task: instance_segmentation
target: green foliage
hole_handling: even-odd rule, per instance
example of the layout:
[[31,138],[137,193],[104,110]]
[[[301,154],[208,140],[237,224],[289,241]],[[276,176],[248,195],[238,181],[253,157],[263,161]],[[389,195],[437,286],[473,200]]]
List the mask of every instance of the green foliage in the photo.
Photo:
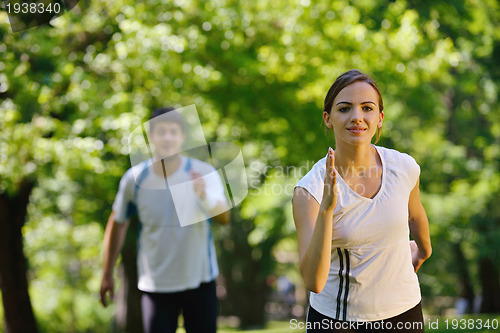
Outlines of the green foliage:
[[[275,251],[295,251],[293,225],[289,210],[290,192],[282,189],[293,184],[301,175],[272,175],[279,166],[306,166],[321,158],[332,143],[324,135],[321,120],[323,98],[336,77],[347,69],[358,68],[373,75],[384,94],[385,116],[381,144],[413,155],[421,166],[422,197],[430,219],[434,251],[432,259],[424,265],[420,274],[424,295],[458,295],[458,282],[450,244],[460,243],[474,278],[478,277],[473,263],[485,256],[500,265],[499,231],[500,213],[497,203],[500,198],[500,115],[498,103],[500,41],[499,4],[492,0],[434,2],[402,1],[292,1],[121,1],[80,2],[78,8],[45,26],[14,34],[10,33],[5,12],[0,13],[0,113],[0,191],[15,192],[22,178],[36,178],[38,183],[29,207],[29,218],[23,232],[30,266],[31,296],[40,325],[50,331],[97,331],[109,323],[112,313],[99,307],[97,297],[100,274],[100,249],[104,226],[122,173],[129,167],[126,142],[129,132],[146,119],[152,107],[196,104],[208,141],[234,141],[241,145],[251,183],[250,195],[238,209],[249,228],[247,244],[256,261],[264,248],[273,253],[263,265],[262,275],[288,272],[276,263]],[[263,191],[274,186],[283,190],[268,196]],[[275,223],[284,220],[285,225],[278,228]],[[235,261],[251,260],[239,256]]]

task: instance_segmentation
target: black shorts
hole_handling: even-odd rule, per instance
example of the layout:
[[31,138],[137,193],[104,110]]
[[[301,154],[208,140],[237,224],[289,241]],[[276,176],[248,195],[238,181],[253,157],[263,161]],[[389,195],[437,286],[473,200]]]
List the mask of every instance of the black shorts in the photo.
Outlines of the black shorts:
[[420,301],[415,307],[397,316],[383,320],[367,322],[355,322],[335,320],[320,313],[310,306],[308,312],[306,321],[307,333],[331,333],[335,332],[350,333],[395,332],[420,333],[424,333],[424,325],[421,305]]
[[146,333],[175,333],[178,325],[178,317],[182,310],[184,321],[184,326],[187,333],[216,333],[217,308],[216,287],[215,281],[203,283],[198,288],[179,292],[165,293],[153,293],[143,292],[141,300],[144,331]]

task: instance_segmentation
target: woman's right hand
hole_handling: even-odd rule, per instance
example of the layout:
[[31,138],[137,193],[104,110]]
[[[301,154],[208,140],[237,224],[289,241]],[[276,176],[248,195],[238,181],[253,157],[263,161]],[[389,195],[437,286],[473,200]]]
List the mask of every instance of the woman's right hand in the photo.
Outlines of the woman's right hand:
[[320,205],[308,191],[300,187],[296,187],[294,191],[293,206],[293,216],[297,231],[297,235],[299,252],[299,268],[306,288],[314,293],[318,293],[322,291],[327,281],[329,274],[331,262],[333,211],[337,203],[336,174],[333,150],[330,148],[327,155],[323,195]]
[[333,211],[337,203],[337,189],[336,182],[337,174],[335,168],[335,163],[334,150],[330,147],[327,155],[326,162],[326,167],[324,181],[324,188],[322,201],[320,209],[324,210]]

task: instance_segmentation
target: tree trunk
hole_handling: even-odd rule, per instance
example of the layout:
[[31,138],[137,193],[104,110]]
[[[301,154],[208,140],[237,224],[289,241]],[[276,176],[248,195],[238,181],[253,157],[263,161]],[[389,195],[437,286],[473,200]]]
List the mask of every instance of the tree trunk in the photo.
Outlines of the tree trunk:
[[118,332],[143,333],[141,305],[141,293],[137,287],[138,278],[137,263],[137,246],[138,224],[137,218],[132,218],[124,245],[121,254],[121,262],[119,266],[118,273],[120,284],[116,297],[116,327]]
[[[224,257],[225,264],[221,266],[224,277],[228,297],[220,301],[221,311],[221,315],[236,315],[240,321],[239,327],[244,330],[264,328],[267,320],[265,311],[265,307],[270,289],[265,280],[258,271],[261,265],[250,258],[240,259],[242,258],[234,259],[232,263],[228,262],[228,257]],[[243,259],[247,262],[242,263]]]
[[28,292],[27,267],[26,259],[23,252],[23,245],[22,226],[24,225],[30,194],[35,183],[28,181],[23,181],[18,192],[14,195],[10,196],[5,192],[0,195],[0,287],[2,291],[2,298],[4,310],[5,329],[6,333],[29,332],[38,332],[38,329],[32,308]]
[[467,262],[462,250],[461,249],[460,244],[454,244],[453,246],[455,254],[457,260],[456,262],[458,273],[459,282],[461,286],[461,292],[460,297],[461,297],[467,300],[467,306],[466,313],[473,313],[474,297],[475,297],[474,292],[471,281]]
[[[240,319],[240,329],[255,329],[264,327],[267,321],[265,307],[270,289],[266,282],[266,279],[275,266],[270,251],[271,246],[260,246],[262,253],[259,257],[255,257],[251,254],[255,249],[248,241],[248,236],[255,226],[252,221],[242,219],[238,213],[233,212],[230,224],[222,232],[219,260],[220,271],[224,277],[227,293],[227,297],[220,302],[221,315],[235,315]],[[274,239],[270,238],[274,243]]]
[[482,300],[480,309],[480,313],[500,313],[500,286],[499,273],[493,262],[490,258],[482,258],[479,263],[480,277],[482,288]]
[[244,273],[243,281],[239,283],[234,283],[231,278],[227,279],[227,287],[228,297],[234,307],[233,310],[240,320],[240,328],[245,330],[252,329],[257,329],[265,327],[267,320],[265,311],[265,307],[270,289],[265,280],[258,278],[259,274],[256,270],[261,266],[257,262],[252,262]]

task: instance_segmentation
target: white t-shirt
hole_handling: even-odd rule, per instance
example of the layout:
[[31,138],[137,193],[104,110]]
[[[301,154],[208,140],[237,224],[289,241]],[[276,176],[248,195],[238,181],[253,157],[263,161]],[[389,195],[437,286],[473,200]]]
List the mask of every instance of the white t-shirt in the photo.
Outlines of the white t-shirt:
[[[181,155],[181,164],[175,172],[167,177],[169,186],[166,186],[165,178],[156,174],[152,169],[150,160],[127,170],[120,182],[119,189],[112,207],[115,214],[115,221],[122,224],[132,213],[135,205],[140,223],[140,232],[138,242],[138,288],[143,291],[150,292],[173,292],[196,288],[203,282],[213,281],[219,273],[214,243],[210,227],[210,223],[206,218],[201,222],[183,226],[179,221],[179,216],[189,216],[193,220],[203,214],[199,200],[192,189],[191,177],[188,170],[190,168],[204,176],[206,193],[212,201],[226,201],[223,184],[215,169],[209,164],[192,158],[188,158]],[[175,205],[170,188],[170,184],[184,184],[188,184],[191,192],[183,195],[184,201],[180,204]],[[207,170],[215,172],[207,176]],[[138,177],[138,186],[134,174]]]
[[[324,289],[319,293],[310,292],[310,303],[313,308],[324,315],[338,320],[357,321],[372,321],[390,318],[409,310],[419,303],[421,299],[419,283],[413,268],[409,243],[408,204],[410,193],[415,186],[420,173],[420,167],[410,155],[374,145],[382,161],[382,184],[377,194],[372,199],[361,196],[351,189],[337,173],[338,193],[338,201],[333,213],[332,253],[329,275]],[[326,162],[326,156],[316,163],[308,173],[300,180],[296,186],[305,188],[320,204],[322,200]]]

